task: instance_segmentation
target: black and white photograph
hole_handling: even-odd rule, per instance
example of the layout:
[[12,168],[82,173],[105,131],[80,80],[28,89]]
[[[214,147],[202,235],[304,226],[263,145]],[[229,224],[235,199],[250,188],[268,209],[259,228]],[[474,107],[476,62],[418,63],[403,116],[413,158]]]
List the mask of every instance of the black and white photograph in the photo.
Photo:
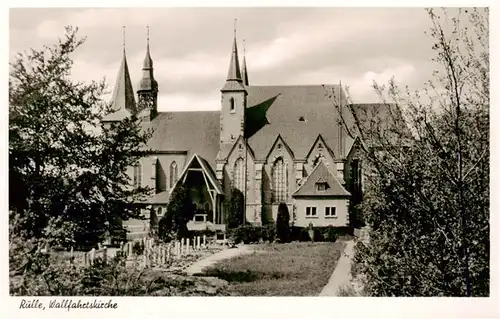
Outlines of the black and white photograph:
[[101,8],[25,7],[8,9],[8,203],[8,293],[17,308],[62,309],[96,309],[123,306],[123,297],[150,297],[159,302],[165,297],[274,297],[324,297],[325,302],[378,297],[492,297],[490,263],[490,169],[490,8],[483,7],[297,7],[281,7],[145,7]]

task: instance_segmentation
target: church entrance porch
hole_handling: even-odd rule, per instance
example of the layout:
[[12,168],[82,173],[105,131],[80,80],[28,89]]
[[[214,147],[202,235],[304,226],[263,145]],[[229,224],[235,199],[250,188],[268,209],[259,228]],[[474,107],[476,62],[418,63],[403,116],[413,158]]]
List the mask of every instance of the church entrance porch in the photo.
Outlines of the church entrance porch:
[[222,187],[216,179],[213,171],[205,159],[195,154],[185,167],[173,189],[181,184],[188,189],[189,197],[193,205],[195,211],[192,220],[187,223],[188,230],[193,231],[204,231],[225,232],[226,228],[225,222],[223,205],[224,193]]

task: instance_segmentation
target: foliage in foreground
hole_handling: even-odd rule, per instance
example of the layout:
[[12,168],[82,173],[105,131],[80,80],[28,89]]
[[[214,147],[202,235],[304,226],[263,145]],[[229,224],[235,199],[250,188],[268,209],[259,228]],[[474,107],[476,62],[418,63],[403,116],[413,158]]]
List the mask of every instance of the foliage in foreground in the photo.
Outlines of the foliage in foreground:
[[188,236],[189,234],[187,227],[187,222],[193,218],[195,212],[194,207],[190,199],[188,190],[184,185],[178,184],[172,192],[167,208],[166,212],[159,222],[158,233],[159,238],[166,242],[170,241],[170,240],[183,238]]
[[[434,44],[436,68],[434,81],[430,81],[425,92],[410,93],[408,89],[402,90],[391,80],[387,89],[374,85],[381,98],[397,103],[384,109],[387,118],[380,120],[381,109],[374,110],[376,114],[358,114],[350,124],[344,117],[344,125],[353,138],[358,137],[360,144],[359,156],[363,164],[366,181],[364,199],[360,207],[367,223],[372,227],[369,246],[358,244],[356,251],[356,271],[363,275],[365,293],[374,296],[489,296],[489,94],[488,9],[445,9],[440,17],[433,9],[428,11],[433,26],[430,31]],[[403,119],[410,132],[399,125]]]
[[316,296],[327,283],[344,248],[344,243],[338,242],[336,243],[304,243],[270,244],[257,246],[257,251],[250,255],[245,255],[222,261],[204,271],[204,275],[217,277],[226,280],[230,283],[227,294],[238,296]]
[[100,127],[102,116],[110,110],[102,98],[105,88],[105,82],[87,84],[73,82],[70,77],[73,63],[72,56],[85,41],[77,36],[78,30],[67,27],[64,38],[51,47],[19,53],[10,66],[9,83],[9,201],[10,219],[16,218],[16,233],[28,240],[33,238],[49,240],[52,245],[72,246],[76,244],[89,247],[101,241],[106,234],[122,230],[121,221],[132,217],[137,218],[139,214],[133,202],[148,192],[145,188],[131,189],[127,169],[141,157],[150,132],[142,132],[137,118],[133,116],[108,127]]

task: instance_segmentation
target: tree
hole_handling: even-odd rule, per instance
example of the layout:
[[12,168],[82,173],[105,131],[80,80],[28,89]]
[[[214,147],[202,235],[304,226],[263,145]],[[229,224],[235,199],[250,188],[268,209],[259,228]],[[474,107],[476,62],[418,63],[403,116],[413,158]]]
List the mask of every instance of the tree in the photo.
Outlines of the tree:
[[72,63],[71,56],[86,40],[77,36],[77,30],[67,26],[65,36],[51,47],[20,53],[11,64],[9,81],[9,198],[10,220],[17,220],[11,233],[26,239],[37,239],[60,245],[88,244],[93,245],[102,240],[105,233],[121,228],[121,220],[140,216],[133,203],[148,192],[147,188],[130,189],[130,180],[126,172],[145,152],[145,144],[151,132],[142,132],[138,120],[134,116],[107,127],[101,127],[102,116],[109,111],[108,104],[103,101],[102,95],[106,87],[104,81],[87,84],[73,82],[70,78]]
[[172,239],[172,234],[178,238],[186,236],[188,231],[187,226],[188,221],[192,220],[195,212],[194,207],[189,196],[189,191],[184,185],[178,184],[173,190],[164,216],[159,223],[159,237],[165,241],[168,241]]
[[359,139],[359,158],[363,165],[366,182],[363,200],[359,207],[363,211],[366,222],[372,228],[369,245],[358,245],[355,258],[364,280],[365,292],[370,295],[385,296],[489,296],[489,102],[488,9],[443,9],[442,15],[438,15],[432,8],[428,12],[432,25],[429,33],[434,43],[436,69],[424,92],[412,92],[407,88],[401,89],[391,80],[386,88],[375,83],[374,87],[384,102],[394,102],[374,109],[356,109],[351,105],[352,118],[341,116],[342,123],[350,136]]
[[227,222],[228,228],[235,228],[243,224],[244,220],[244,199],[243,195],[241,191],[235,188],[233,188],[231,193],[231,197],[229,201],[229,208],[227,216]]
[[277,215],[276,226],[277,237],[279,238],[281,242],[286,242],[289,240],[290,230],[289,222],[290,220],[290,216],[287,205],[284,203],[280,203],[278,207],[278,211]]

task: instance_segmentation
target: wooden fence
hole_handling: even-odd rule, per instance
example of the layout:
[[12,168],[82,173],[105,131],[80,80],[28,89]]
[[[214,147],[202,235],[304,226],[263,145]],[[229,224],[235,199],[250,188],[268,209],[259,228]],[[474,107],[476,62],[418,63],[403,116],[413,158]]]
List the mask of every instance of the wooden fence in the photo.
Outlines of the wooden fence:
[[[193,238],[185,238],[165,244],[161,244],[155,243],[155,240],[151,238],[143,238],[138,240],[121,243],[120,248],[110,248],[104,247],[97,249],[94,248],[88,252],[78,253],[73,253],[73,249],[71,249],[70,256],[72,261],[86,266],[92,264],[99,257],[104,263],[119,253],[129,261],[138,261],[143,267],[158,266],[168,266],[174,259],[180,259],[185,256],[196,254],[198,252],[205,251],[209,249],[211,245],[207,241],[206,236],[197,236]],[[136,251],[137,249],[133,246],[141,247],[140,251]]]

